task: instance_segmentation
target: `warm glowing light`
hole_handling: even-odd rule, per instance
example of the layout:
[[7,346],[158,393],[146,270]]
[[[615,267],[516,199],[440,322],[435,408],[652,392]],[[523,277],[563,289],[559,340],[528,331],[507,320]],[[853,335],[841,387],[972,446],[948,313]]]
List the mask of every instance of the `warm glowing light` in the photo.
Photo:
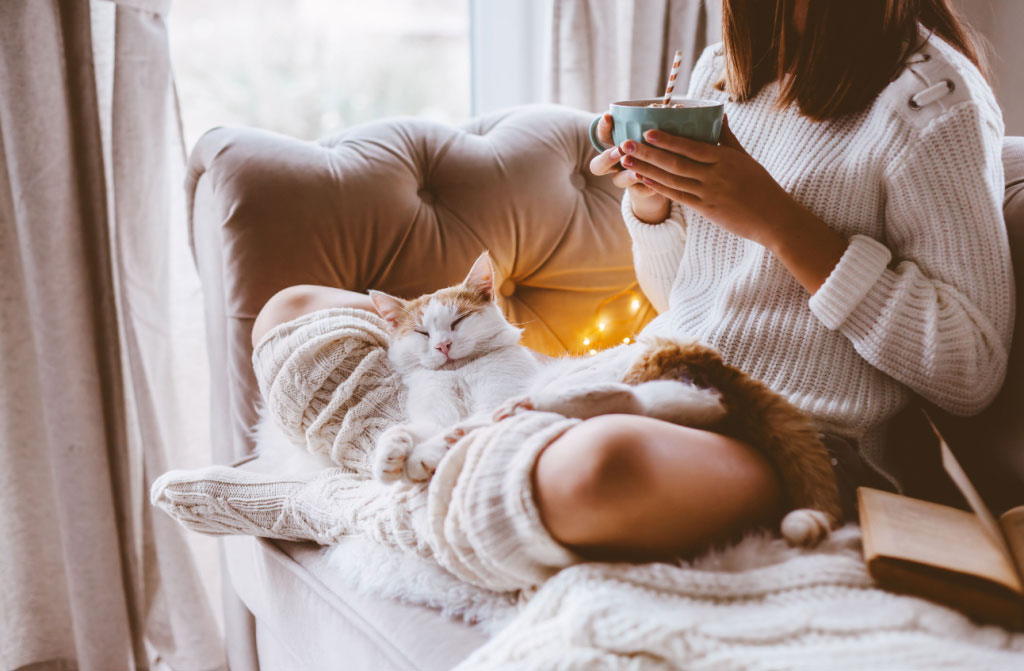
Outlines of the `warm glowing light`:
[[591,342],[589,338],[584,338],[583,341],[583,345],[585,346],[589,346]]
[[623,340],[623,343],[627,344],[630,342],[630,338],[629,337],[625,337]]
[[597,351],[596,349],[590,349],[589,351],[589,355],[592,356],[596,355]]
[[631,308],[634,312],[638,311],[640,306],[640,302],[639,300],[634,298],[631,303]]
[[600,331],[604,331],[606,327],[606,326],[605,322],[601,322],[598,324],[598,328]]

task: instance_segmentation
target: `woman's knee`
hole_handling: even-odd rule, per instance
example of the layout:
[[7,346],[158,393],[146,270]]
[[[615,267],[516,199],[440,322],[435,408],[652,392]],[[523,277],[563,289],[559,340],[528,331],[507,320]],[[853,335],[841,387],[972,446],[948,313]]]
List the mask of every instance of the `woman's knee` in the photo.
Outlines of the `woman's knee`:
[[644,504],[644,494],[652,480],[653,463],[637,433],[637,428],[629,416],[607,415],[593,418],[576,425],[551,444],[540,456],[535,467],[535,493],[542,517],[549,530],[556,539],[569,545],[586,543],[605,526],[632,516],[633,507]]
[[294,285],[285,288],[274,294],[262,307],[254,322],[252,334],[252,339],[254,346],[264,334],[279,324],[289,321],[310,311],[316,300],[318,287],[311,285]]

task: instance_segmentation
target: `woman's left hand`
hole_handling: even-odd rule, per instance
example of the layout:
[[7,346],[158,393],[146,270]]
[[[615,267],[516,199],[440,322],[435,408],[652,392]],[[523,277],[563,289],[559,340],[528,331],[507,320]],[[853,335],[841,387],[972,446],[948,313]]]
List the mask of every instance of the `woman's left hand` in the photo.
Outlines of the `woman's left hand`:
[[636,142],[625,141],[621,148],[626,154],[619,162],[654,191],[689,207],[725,230],[768,246],[781,226],[792,216],[793,208],[799,206],[759,163],[745,151],[731,131],[725,117],[718,146],[653,130],[646,133],[645,138],[652,147]]

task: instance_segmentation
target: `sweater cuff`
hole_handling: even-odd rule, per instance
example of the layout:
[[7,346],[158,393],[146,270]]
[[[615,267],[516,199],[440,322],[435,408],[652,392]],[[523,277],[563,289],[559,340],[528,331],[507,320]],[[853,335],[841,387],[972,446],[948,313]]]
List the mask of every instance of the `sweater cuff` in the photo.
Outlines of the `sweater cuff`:
[[685,222],[681,204],[672,200],[668,217],[660,223],[652,224],[641,221],[633,213],[628,189],[624,194],[621,204],[622,217],[631,236],[636,246],[646,250],[663,251],[667,242],[671,246],[685,240]]
[[825,326],[831,330],[837,330],[846,320],[882,276],[892,256],[891,252],[886,246],[872,238],[862,235],[854,235],[850,239],[846,250],[824,284],[810,297],[809,308]]
[[651,275],[671,281],[675,276],[686,238],[685,220],[681,204],[672,200],[668,217],[662,223],[650,224],[639,220],[633,213],[628,190],[622,198],[621,208],[622,216],[633,243],[634,250],[644,259],[644,264]]

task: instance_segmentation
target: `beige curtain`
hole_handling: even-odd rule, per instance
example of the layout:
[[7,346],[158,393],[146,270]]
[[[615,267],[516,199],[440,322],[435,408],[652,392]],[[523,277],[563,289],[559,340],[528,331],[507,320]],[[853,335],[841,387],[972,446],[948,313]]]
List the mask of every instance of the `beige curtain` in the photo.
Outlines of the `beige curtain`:
[[0,667],[4,669],[217,669],[225,664],[218,621],[207,594],[217,589],[213,547],[191,547],[177,526],[148,506],[148,483],[167,467],[200,465],[208,460],[205,373],[193,363],[203,359],[197,280],[188,262],[181,215],[183,156],[164,21],[170,1],[4,0],[0,5],[0,421]]
[[588,110],[604,110],[610,102],[627,99],[657,97],[663,93],[675,49],[683,50],[683,62],[676,90],[685,92],[689,73],[705,46],[720,40],[721,27],[720,2],[712,0],[553,0],[551,66],[552,101]]

